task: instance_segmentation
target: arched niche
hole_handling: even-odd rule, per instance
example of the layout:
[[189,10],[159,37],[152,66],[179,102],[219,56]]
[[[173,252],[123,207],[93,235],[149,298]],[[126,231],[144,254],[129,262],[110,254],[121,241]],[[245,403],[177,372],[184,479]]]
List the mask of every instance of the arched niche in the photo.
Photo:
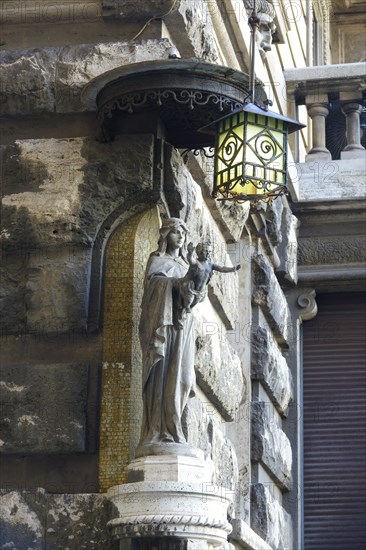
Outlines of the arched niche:
[[125,468],[132,458],[139,439],[142,409],[141,384],[142,358],[138,335],[145,268],[150,253],[156,249],[160,223],[158,208],[156,207],[143,213],[139,213],[118,226],[110,237],[106,246],[104,258],[102,301],[102,315],[103,363],[101,389],[99,472],[100,491],[105,491],[112,486],[125,482]]

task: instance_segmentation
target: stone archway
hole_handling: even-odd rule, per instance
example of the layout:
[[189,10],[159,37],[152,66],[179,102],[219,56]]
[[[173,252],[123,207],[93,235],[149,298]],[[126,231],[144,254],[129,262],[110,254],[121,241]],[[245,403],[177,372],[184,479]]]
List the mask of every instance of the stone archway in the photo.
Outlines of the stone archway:
[[138,336],[138,329],[143,288],[143,280],[147,260],[151,252],[156,249],[160,221],[157,207],[148,211],[134,216],[122,224],[113,232],[106,246],[104,266],[103,305],[103,362],[101,392],[99,475],[100,491],[104,492],[111,486],[125,482],[125,468],[134,455],[139,437],[142,402],[141,395],[141,353]]

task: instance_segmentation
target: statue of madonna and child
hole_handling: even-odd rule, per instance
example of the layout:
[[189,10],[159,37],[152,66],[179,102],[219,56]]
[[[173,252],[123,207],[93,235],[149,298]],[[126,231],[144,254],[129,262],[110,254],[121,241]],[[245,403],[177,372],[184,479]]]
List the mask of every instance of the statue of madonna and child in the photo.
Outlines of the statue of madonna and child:
[[[195,342],[194,326],[191,309],[205,298],[207,291],[207,285],[214,271],[233,272],[239,269],[240,265],[233,267],[220,266],[211,262],[212,249],[210,243],[201,243],[195,247],[190,243],[186,246],[188,229],[183,220],[176,218],[168,218],[163,221],[157,250],[151,254],[146,268],[139,333],[143,357],[143,417],[140,443],[136,452],[137,457],[149,455],[168,454],[192,454],[182,429],[182,418],[188,399],[195,395],[195,372],[194,368]],[[192,257],[196,250],[196,260]]]

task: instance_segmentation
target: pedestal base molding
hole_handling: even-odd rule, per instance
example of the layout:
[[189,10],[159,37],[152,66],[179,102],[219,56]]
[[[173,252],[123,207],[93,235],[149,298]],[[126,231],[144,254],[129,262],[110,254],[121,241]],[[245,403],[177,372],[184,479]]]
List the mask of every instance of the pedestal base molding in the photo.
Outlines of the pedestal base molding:
[[183,542],[183,548],[216,549],[229,549],[233,547],[226,540],[232,529],[227,520],[227,510],[231,500],[231,492],[212,483],[212,465],[198,458],[170,455],[172,456],[152,456],[140,458],[132,462],[127,469],[127,477],[131,482],[113,487],[106,493],[119,512],[119,516],[108,523],[114,537],[121,541],[147,538],[156,540],[157,548],[160,540],[172,538]]

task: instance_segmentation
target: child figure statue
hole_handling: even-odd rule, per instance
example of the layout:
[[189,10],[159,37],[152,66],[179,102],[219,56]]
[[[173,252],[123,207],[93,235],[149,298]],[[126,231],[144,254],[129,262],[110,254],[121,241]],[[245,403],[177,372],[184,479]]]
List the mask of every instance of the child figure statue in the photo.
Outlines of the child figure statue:
[[[227,273],[234,272],[240,269],[240,263],[233,267],[227,267],[218,265],[211,262],[212,248],[211,244],[208,242],[199,243],[195,248],[191,241],[187,247],[188,252],[187,259],[190,266],[185,276],[180,282],[180,292],[182,300],[182,305],[179,318],[183,319],[187,313],[190,313],[192,308],[198,303],[203,301],[207,294],[207,285],[213,275],[213,271],[218,271],[222,273]],[[197,260],[193,260],[193,253],[196,249]]]

